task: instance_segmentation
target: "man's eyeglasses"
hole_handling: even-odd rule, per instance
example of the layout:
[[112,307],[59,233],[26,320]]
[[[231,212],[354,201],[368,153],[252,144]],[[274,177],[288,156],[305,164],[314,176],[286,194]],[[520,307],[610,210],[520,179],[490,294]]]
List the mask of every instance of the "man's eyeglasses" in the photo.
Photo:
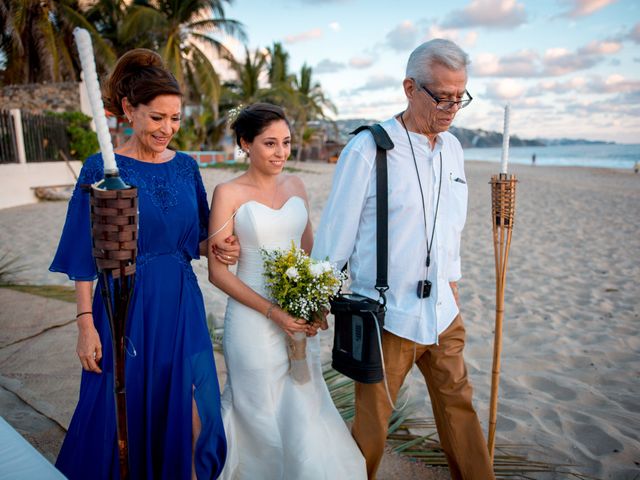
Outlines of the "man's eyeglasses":
[[444,111],[448,111],[452,109],[456,104],[460,110],[461,109],[466,107],[472,102],[473,98],[466,89],[461,100],[457,101],[441,99],[436,96],[428,89],[414,80],[416,84],[430,96],[436,103],[436,109]]

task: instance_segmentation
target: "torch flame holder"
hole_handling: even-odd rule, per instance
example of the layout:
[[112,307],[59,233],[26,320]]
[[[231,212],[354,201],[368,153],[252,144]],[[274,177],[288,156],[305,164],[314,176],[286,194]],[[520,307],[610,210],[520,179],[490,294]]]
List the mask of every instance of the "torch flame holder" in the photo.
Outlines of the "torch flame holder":
[[114,392],[117,422],[117,442],[120,472],[120,480],[127,480],[129,476],[128,437],[125,380],[125,351],[126,327],[130,300],[133,294],[136,266],[138,227],[138,190],[133,187],[115,190],[105,190],[92,185],[90,198],[93,252],[97,267],[101,275],[100,284],[101,292],[110,325],[114,364]]
[[511,230],[513,226],[513,222],[515,213],[515,203],[516,185],[517,181],[514,175],[508,176],[505,174],[493,175],[491,181],[492,207],[492,216],[494,219],[494,234],[497,228],[501,227]]
[[497,419],[499,380],[501,366],[502,328],[504,313],[504,298],[506,283],[507,266],[515,215],[516,177],[502,173],[491,177],[492,217],[493,240],[494,246],[496,281],[496,306],[495,333],[493,357],[491,390],[489,414],[488,439],[488,446],[490,458],[494,460],[495,438]]
[[91,215],[93,246],[93,254],[99,271],[110,271],[114,279],[134,274],[136,270],[135,262],[137,251],[138,219],[138,193],[136,188],[130,188],[122,190],[103,190],[92,186],[91,193]]

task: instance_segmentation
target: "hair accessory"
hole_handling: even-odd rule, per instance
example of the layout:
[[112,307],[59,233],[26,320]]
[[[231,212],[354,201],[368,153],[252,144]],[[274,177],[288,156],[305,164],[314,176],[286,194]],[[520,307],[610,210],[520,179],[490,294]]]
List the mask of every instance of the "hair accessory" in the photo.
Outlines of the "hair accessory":
[[239,105],[231,109],[227,112],[227,123],[230,125],[234,123],[244,108],[244,104],[239,104]]

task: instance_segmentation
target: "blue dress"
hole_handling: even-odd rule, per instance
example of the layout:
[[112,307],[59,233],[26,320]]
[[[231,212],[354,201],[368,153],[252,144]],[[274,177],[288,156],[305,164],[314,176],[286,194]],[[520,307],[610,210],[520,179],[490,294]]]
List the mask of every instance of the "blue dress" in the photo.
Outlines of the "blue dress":
[[[192,470],[192,399],[195,398],[202,429],[195,446],[195,469],[199,479],[217,478],[222,469],[226,455],[226,442],[220,410],[220,394],[202,295],[189,261],[199,257],[199,242],[206,238],[209,211],[205,191],[197,165],[193,158],[178,152],[172,160],[159,164],[145,163],[125,156],[115,155],[121,176],[126,183],[137,187],[139,192],[139,230],[136,281],[129,311],[126,364],[126,389],[130,467],[130,477],[136,479],[190,479]],[[79,400],[56,465],[69,479],[113,479],[119,477],[113,380],[111,337],[108,320],[99,287],[95,289],[93,305],[94,322],[103,345],[102,374],[82,371]],[[94,183],[103,177],[102,157],[98,154],[86,159],[69,205],[66,220],[59,246],[50,270],[67,274],[71,280],[94,281],[98,276],[91,250],[89,195],[80,185]]]

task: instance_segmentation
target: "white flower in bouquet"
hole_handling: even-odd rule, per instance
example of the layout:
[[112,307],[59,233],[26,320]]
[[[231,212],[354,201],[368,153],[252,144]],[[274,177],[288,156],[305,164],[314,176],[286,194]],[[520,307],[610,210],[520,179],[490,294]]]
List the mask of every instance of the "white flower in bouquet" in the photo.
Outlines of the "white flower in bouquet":
[[289,267],[284,274],[293,280],[298,280],[300,276],[296,267],[291,266],[293,267]]

